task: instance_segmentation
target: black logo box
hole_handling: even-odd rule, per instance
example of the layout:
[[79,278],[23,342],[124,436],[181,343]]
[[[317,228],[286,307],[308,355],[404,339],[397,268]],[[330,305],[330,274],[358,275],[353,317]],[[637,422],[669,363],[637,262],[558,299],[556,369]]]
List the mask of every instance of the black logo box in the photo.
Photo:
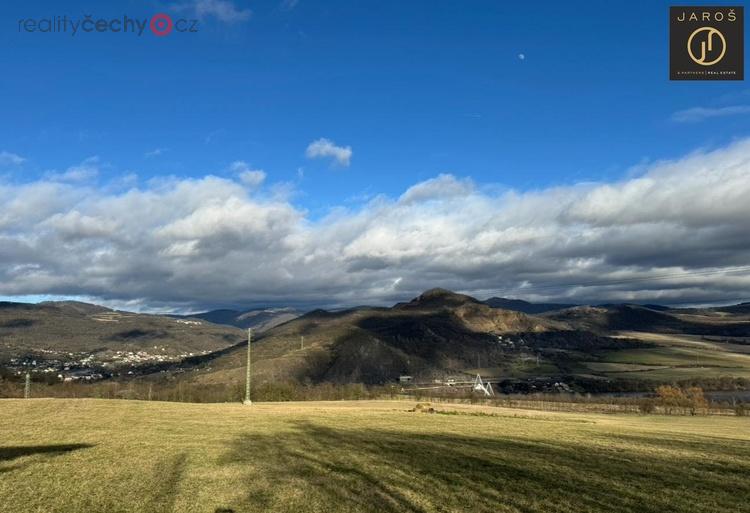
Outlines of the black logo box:
[[[670,80],[744,80],[744,8],[740,6],[721,7],[717,6],[672,6],[670,10]],[[692,42],[688,51],[688,40]],[[721,55],[722,47],[726,51]],[[718,61],[712,62],[720,57]]]

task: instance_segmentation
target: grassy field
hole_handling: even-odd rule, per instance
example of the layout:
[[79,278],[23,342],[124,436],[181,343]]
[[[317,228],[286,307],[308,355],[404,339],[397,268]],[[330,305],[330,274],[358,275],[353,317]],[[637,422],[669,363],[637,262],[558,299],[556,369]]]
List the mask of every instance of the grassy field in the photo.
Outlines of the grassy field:
[[408,413],[415,403],[400,401],[256,404],[251,407],[226,404],[185,404],[125,401],[37,399],[0,401],[0,506],[2,512],[371,512],[601,512],[732,512],[750,510],[750,419],[548,413],[464,405],[434,405],[446,414]]
[[726,376],[738,378],[750,378],[750,345],[708,341],[699,336],[685,335],[674,335],[640,332],[619,332],[616,336],[637,339],[655,344],[659,347],[618,350],[599,354],[599,361],[581,361],[581,372],[593,372],[613,379],[648,380],[666,382],[687,379],[718,378]]

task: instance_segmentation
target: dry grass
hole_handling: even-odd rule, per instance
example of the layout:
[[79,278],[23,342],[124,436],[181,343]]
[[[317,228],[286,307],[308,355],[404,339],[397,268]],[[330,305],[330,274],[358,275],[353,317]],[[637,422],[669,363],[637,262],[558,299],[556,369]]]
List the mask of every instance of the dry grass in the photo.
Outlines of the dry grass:
[[244,405],[155,403],[123,400],[0,400],[0,512],[263,512],[450,512],[454,511],[529,512],[539,511],[590,512],[742,511],[750,499],[750,419],[619,416],[540,412],[465,405],[433,405],[435,409],[456,411],[449,415],[406,412],[415,402],[322,402]]

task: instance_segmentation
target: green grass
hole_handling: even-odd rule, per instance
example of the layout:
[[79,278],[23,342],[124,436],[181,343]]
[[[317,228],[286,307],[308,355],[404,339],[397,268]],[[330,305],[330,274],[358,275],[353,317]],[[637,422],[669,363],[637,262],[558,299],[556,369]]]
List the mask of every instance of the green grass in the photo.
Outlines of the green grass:
[[407,412],[414,402],[361,402],[258,404],[251,406],[211,404],[206,405],[93,400],[2,400],[0,410],[0,511],[5,512],[333,512],[600,512],[735,512],[747,507],[750,494],[750,420],[742,418],[561,414],[483,407],[436,405],[439,410],[454,410],[468,414],[440,415]]
[[585,367],[592,371],[606,373],[636,372],[645,371],[651,371],[659,369],[670,369],[666,366],[648,365],[625,363],[597,362],[584,362]]
[[692,379],[706,379],[728,377],[750,379],[750,369],[744,368],[714,367],[702,367],[676,367],[670,368],[658,367],[654,367],[653,370],[628,372],[613,372],[605,373],[606,376],[617,379],[652,380],[650,381],[667,383],[681,380]]
[[665,337],[649,340],[663,345],[659,347],[644,349],[632,349],[606,352],[600,355],[601,360],[594,362],[583,362],[584,368],[614,379],[638,379],[666,382],[685,379],[716,378],[725,376],[750,378],[750,356],[713,348],[708,344],[689,346],[668,345]]
[[674,366],[685,365],[689,366],[698,365],[718,367],[741,367],[750,368],[750,356],[732,353],[707,350],[695,348],[664,347],[613,351],[605,354],[604,361],[615,363],[625,363],[645,365],[665,365]]

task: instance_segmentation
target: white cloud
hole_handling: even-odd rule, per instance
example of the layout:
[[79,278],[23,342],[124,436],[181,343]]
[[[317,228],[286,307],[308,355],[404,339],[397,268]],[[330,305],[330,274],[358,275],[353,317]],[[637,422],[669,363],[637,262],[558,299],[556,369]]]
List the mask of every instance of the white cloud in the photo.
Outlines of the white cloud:
[[325,138],[321,138],[309,144],[306,150],[306,156],[311,159],[316,158],[332,158],[338,164],[345,167],[349,166],[353,152],[350,146],[342,147],[343,146],[338,146],[331,140]]
[[16,166],[21,165],[26,159],[14,153],[6,151],[0,151],[0,166],[10,166],[8,165]]
[[192,0],[191,2],[182,4],[175,4],[171,7],[179,11],[189,11],[199,18],[203,18],[211,16],[225,23],[234,23],[248,20],[253,15],[250,9],[238,7],[230,0]]
[[672,120],[678,122],[683,123],[698,122],[712,118],[736,115],[750,114],[750,105],[736,105],[730,106],[712,108],[696,107],[675,112],[672,116]]
[[99,173],[100,161],[99,157],[94,156],[86,159],[78,165],[75,165],[68,168],[63,172],[52,171],[46,174],[47,178],[54,181],[69,182],[83,182],[97,177]]
[[406,204],[456,197],[469,196],[474,190],[473,182],[469,179],[460,180],[449,174],[442,174],[435,178],[427,180],[409,188],[400,198],[400,203]]
[[[242,181],[242,171],[253,171],[242,161],[236,162],[237,180],[209,176],[199,179],[164,178],[125,190],[84,182],[61,182],[49,178],[26,184],[0,183],[0,295],[52,294],[89,297],[155,307],[268,301],[291,303],[321,302],[354,303],[400,300],[432,286],[443,286],[484,296],[496,289],[530,299],[687,301],[706,302],[746,297],[750,288],[748,274],[705,274],[706,270],[732,269],[750,262],[750,138],[723,148],[651,165],[638,177],[611,183],[575,185],[528,192],[491,192],[447,173],[414,185],[398,197],[377,196],[359,209],[334,208],[326,218],[313,218],[283,195],[257,196]],[[669,279],[648,280],[669,275]]]
[[155,148],[155,149],[148,151],[144,153],[144,157],[149,158],[160,156],[168,149],[165,148]]
[[241,182],[251,188],[257,188],[265,181],[267,174],[262,170],[257,170],[251,169],[249,165],[244,161],[235,161],[230,166],[230,170],[238,176]]
[[281,0],[280,6],[282,10],[289,11],[293,10],[299,3],[299,0]]

